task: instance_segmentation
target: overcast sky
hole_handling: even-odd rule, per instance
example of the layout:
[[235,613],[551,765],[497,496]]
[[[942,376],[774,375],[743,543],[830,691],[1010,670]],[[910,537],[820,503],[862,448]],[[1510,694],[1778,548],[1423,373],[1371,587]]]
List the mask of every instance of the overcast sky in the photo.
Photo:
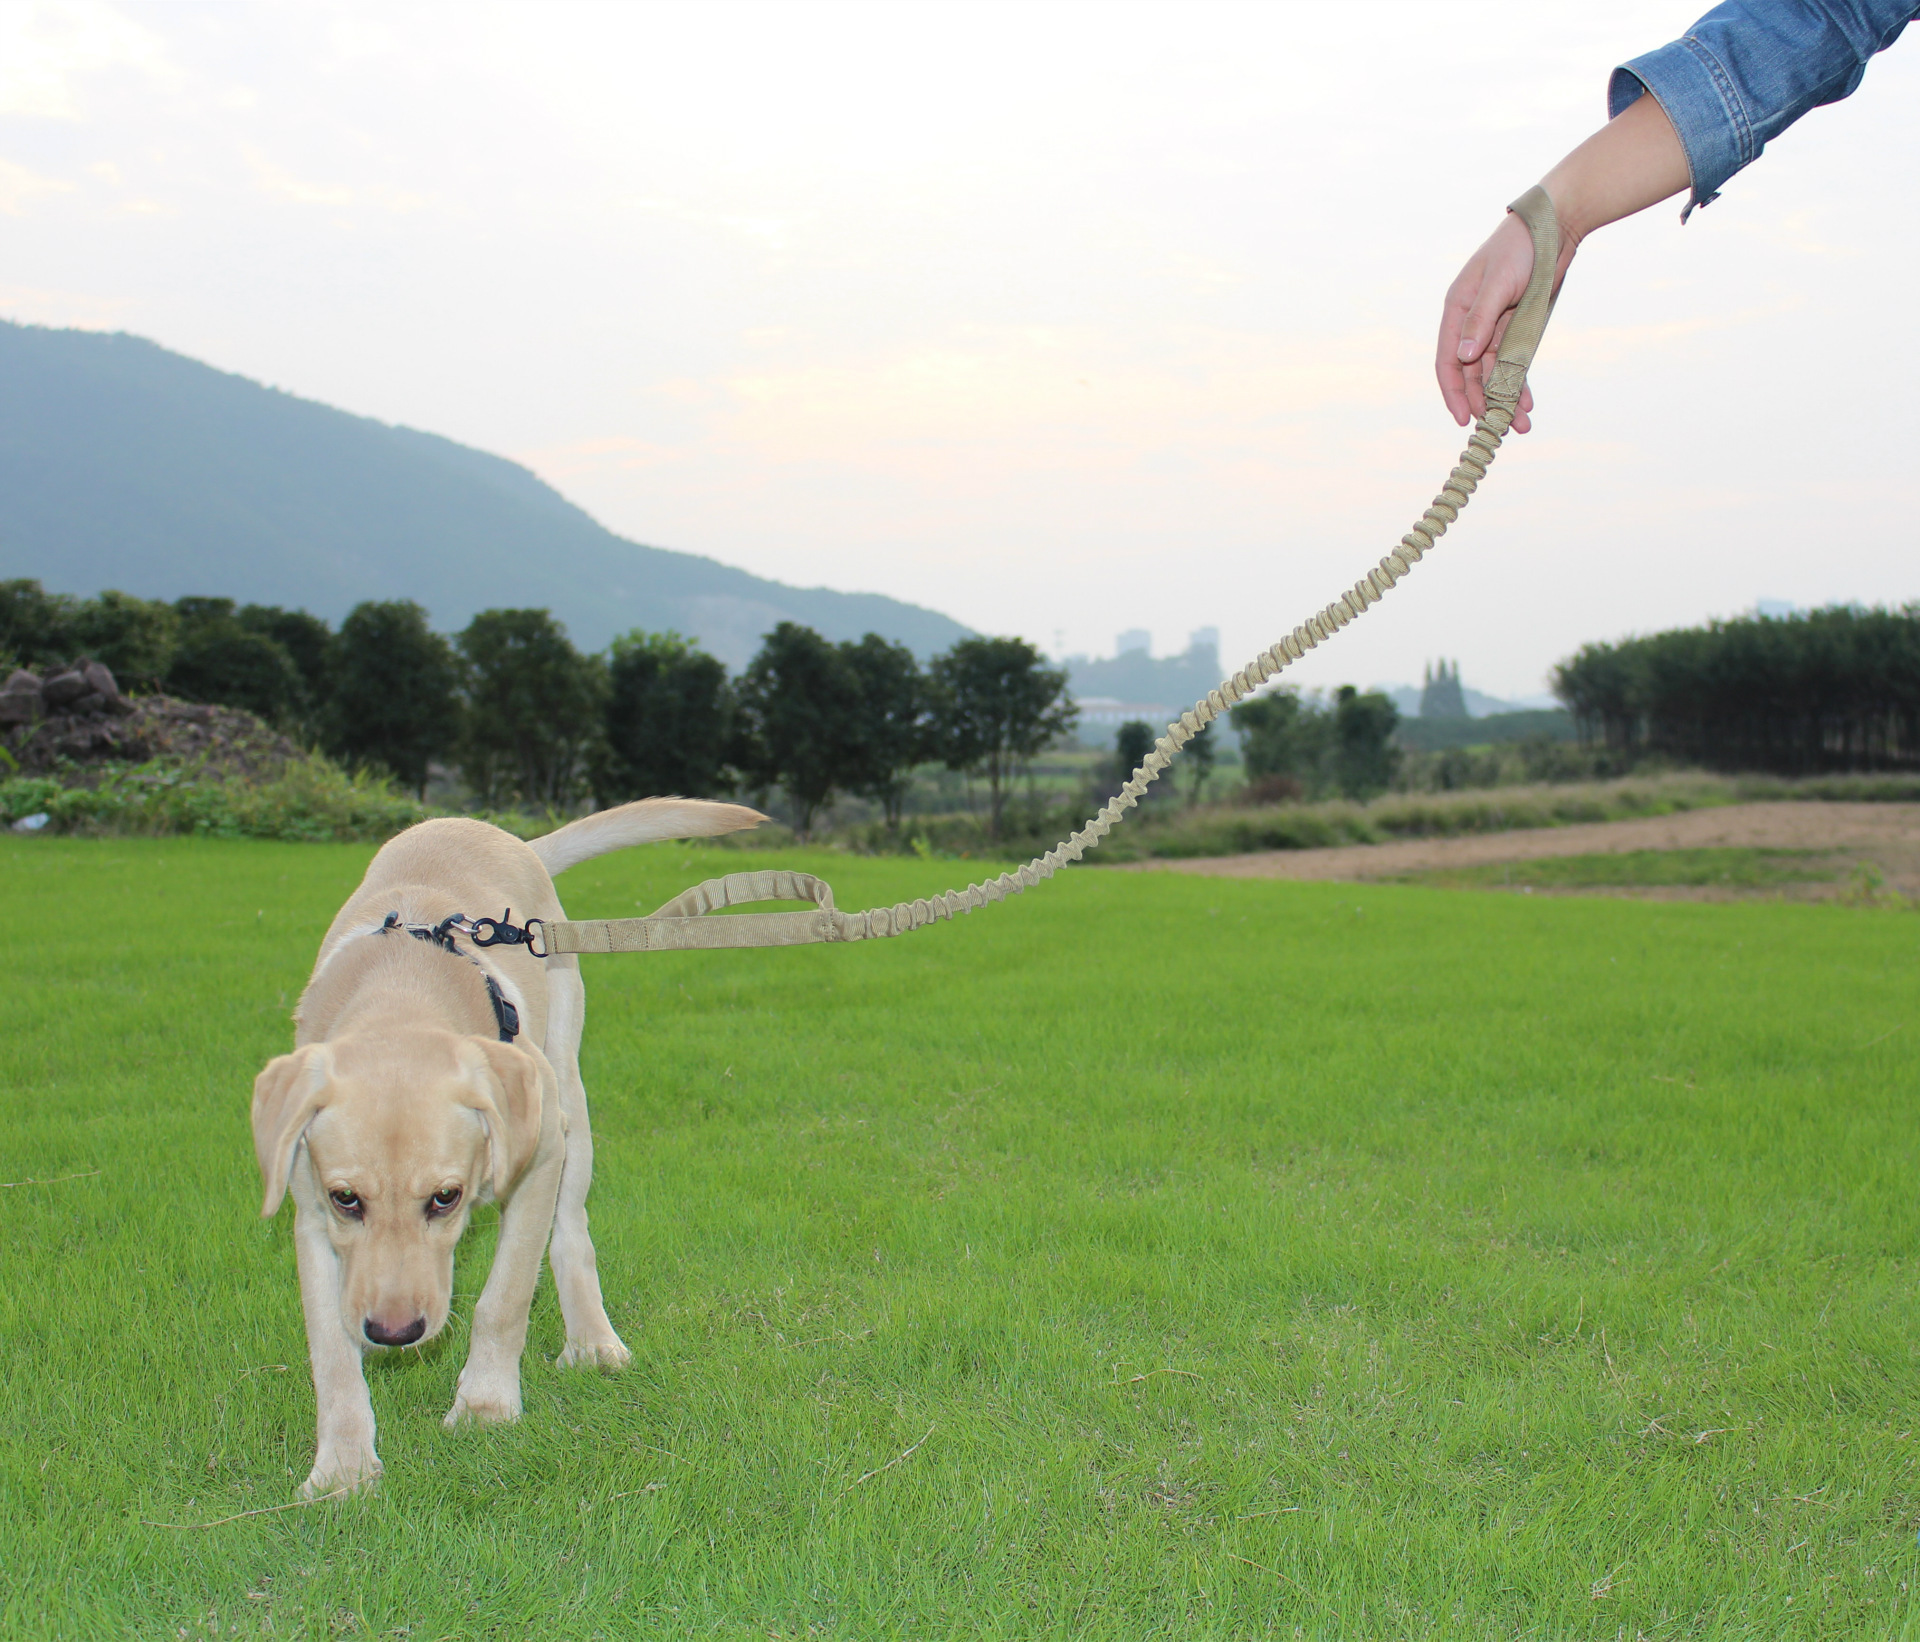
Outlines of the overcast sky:
[[[1420,514],[1461,445],[1430,378],[1440,295],[1505,204],[1602,119],[1609,68],[1678,34],[1701,3],[1438,5],[860,5],[0,4],[0,315],[30,322],[124,330],[292,392],[518,458],[620,533],[801,584],[886,592],[1058,650],[1108,653],[1119,629],[1149,627],[1161,653],[1214,624],[1234,666],[1356,578]],[[1595,237],[1580,256],[1534,372],[1540,431],[1512,441],[1464,522],[1409,583],[1297,672],[1309,684],[1416,680],[1426,657],[1458,656],[1468,684],[1511,697],[1541,692],[1549,666],[1582,642],[1750,609],[1757,599],[1903,601],[1919,596],[1915,276],[1920,237],[1920,27],[1874,64],[1853,100],[1809,116],[1683,230],[1668,206]]]

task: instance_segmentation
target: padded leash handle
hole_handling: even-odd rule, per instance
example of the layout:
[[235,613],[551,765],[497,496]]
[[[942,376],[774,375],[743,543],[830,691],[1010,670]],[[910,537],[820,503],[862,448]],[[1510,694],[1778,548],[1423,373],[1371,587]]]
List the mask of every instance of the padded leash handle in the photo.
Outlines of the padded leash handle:
[[[939,896],[851,914],[835,909],[830,885],[809,874],[781,870],[733,874],[694,886],[643,919],[553,921],[543,926],[544,956],[563,953],[726,949],[840,942],[893,936],[990,905],[1044,881],[1097,845],[1197,733],[1380,600],[1434,545],[1454,521],[1484,477],[1516,414],[1528,372],[1554,305],[1553,286],[1561,243],[1557,217],[1547,192],[1536,185],[1509,207],[1529,227],[1535,257],[1529,283],[1505,331],[1487,386],[1488,407],[1436,499],[1399,543],[1355,585],[1222,683],[1171,724],[1119,793],[1077,832],[1016,871]],[[774,900],[810,902],[811,911],[712,917],[726,908]]]
[[1551,199],[1540,186],[1528,189],[1509,209],[1528,227],[1533,243],[1533,265],[1528,284],[1505,331],[1486,389],[1490,405],[1496,403],[1507,409],[1509,423],[1517,410],[1529,368],[1555,304],[1553,286],[1560,249],[1560,230]]

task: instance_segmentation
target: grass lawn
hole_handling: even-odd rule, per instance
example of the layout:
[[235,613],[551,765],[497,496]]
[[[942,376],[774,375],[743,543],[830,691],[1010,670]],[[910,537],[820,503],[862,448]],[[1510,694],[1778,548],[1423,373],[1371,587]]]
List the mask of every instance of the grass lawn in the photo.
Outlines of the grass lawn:
[[[334,845],[0,838],[13,944],[0,1049],[0,1167],[1,1193],[0,1635],[11,1636],[1887,1637],[1920,1634],[1920,1455],[1915,918],[1854,908],[1534,898],[1080,871],[1010,905],[874,946],[588,959],[587,1075],[600,1151],[593,1216],[609,1309],[637,1356],[623,1378],[562,1374],[551,1284],[537,1301],[518,1428],[442,1433],[492,1225],[469,1236],[448,1337],[371,1373],[387,1476],[374,1497],[282,1511],[312,1461],[313,1411],[287,1211],[263,1224],[246,1117],[251,1076],[276,1051],[320,932],[371,851]],[[667,845],[589,864],[561,881],[575,915],[628,914],[741,857]],[[856,907],[949,885],[969,864],[796,856]]]
[[1444,888],[1581,890],[1586,889],[1672,887],[1729,889],[1748,892],[1832,881],[1839,874],[1829,851],[1724,847],[1604,853],[1439,869],[1406,875],[1403,881]]

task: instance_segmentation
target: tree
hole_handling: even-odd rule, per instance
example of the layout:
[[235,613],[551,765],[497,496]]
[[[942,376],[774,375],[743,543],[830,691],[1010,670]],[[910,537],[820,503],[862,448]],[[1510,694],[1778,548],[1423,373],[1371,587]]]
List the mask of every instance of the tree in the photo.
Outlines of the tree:
[[1214,722],[1211,721],[1188,741],[1180,756],[1188,766],[1191,774],[1190,805],[1198,806],[1205,785],[1211,776],[1217,762],[1218,746]]
[[482,802],[497,803],[515,797],[525,802],[560,805],[573,799],[598,734],[605,667],[575,650],[563,626],[546,609],[494,609],[478,613],[455,640],[463,665],[466,705],[460,746],[463,774]]
[[157,689],[169,671],[179,632],[179,620],[172,607],[161,601],[144,599],[110,589],[93,598],[76,602],[72,608],[69,647],[76,655],[85,654],[109,667],[123,690],[138,688]]
[[859,642],[843,642],[839,648],[858,682],[860,703],[855,728],[850,789],[881,804],[888,828],[897,832],[911,769],[929,756],[931,745],[926,678],[910,649],[869,632]]
[[796,833],[802,840],[810,834],[813,817],[839,790],[849,790],[861,779],[860,728],[863,700],[861,678],[843,650],[804,625],[784,621],[767,635],[738,687],[739,716],[734,759],[755,787],[783,786],[796,811]]
[[1342,794],[1349,799],[1364,800],[1388,789],[1398,768],[1400,752],[1391,739],[1399,718],[1398,710],[1388,696],[1377,692],[1361,693],[1352,685],[1343,685],[1337,692],[1333,715],[1333,776]]
[[594,770],[595,791],[604,804],[666,794],[711,796],[729,789],[726,768],[735,709],[724,665],[675,633],[651,634],[635,631],[614,639],[608,656],[603,748]]
[[1280,779],[1296,782],[1305,794],[1316,797],[1334,788],[1349,798],[1365,798],[1388,788],[1397,770],[1400,756],[1391,739],[1400,715],[1389,698],[1377,692],[1363,694],[1350,685],[1340,687],[1330,710],[1317,695],[1306,699],[1291,688],[1278,689],[1232,709],[1232,723],[1241,736],[1243,758],[1250,782]]
[[1158,738],[1154,730],[1145,720],[1132,720],[1121,723],[1116,732],[1115,749],[1115,769],[1118,780],[1123,784],[1152,750]]
[[233,599],[191,596],[176,601],[173,607],[179,626],[179,637],[168,663],[164,684],[168,692],[189,700],[244,709],[273,724],[289,722],[302,696],[301,677],[289,653],[273,639],[244,627],[237,618]]
[[334,634],[325,620],[303,610],[288,610],[280,607],[250,604],[239,608],[236,617],[242,627],[265,636],[281,646],[293,661],[301,684],[295,708],[295,716],[308,731],[316,730],[332,691],[331,669],[334,651]]
[[123,688],[157,687],[169,668],[179,620],[169,605],[110,590],[90,600],[45,592],[38,580],[20,579],[0,583],[0,663],[32,667],[43,671],[68,664],[84,655],[106,664]]
[[987,776],[990,798],[989,837],[999,839],[1006,786],[1017,766],[1073,727],[1079,713],[1066,692],[1066,673],[1046,667],[1039,649],[1018,638],[975,638],[962,640],[934,660],[929,671],[934,721],[943,760],[951,768],[979,771]]
[[1825,770],[1911,768],[1920,764],[1920,606],[1895,610],[1838,606],[1785,617],[1749,617],[1584,648],[1555,669],[1555,691],[1572,711],[1584,741],[1600,740],[1627,760],[1649,751],[1709,767],[1795,774]]
[[1231,723],[1241,738],[1243,763],[1250,781],[1257,782],[1279,777],[1298,782],[1300,791],[1309,792],[1319,788],[1328,739],[1327,715],[1314,703],[1305,702],[1295,688],[1283,687],[1231,708]]
[[37,579],[22,578],[0,582],[0,663],[44,670],[72,659],[72,620],[75,601],[70,595],[48,594]]
[[383,768],[415,793],[424,796],[430,761],[452,751],[460,732],[459,665],[449,640],[429,629],[426,613],[416,602],[364,602],[349,612],[334,639],[327,669],[333,683],[321,717],[323,740],[328,752],[353,764]]

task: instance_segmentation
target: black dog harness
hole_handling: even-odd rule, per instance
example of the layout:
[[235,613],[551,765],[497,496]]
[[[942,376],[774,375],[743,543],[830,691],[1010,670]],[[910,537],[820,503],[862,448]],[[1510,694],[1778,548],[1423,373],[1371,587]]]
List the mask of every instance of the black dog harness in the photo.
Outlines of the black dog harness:
[[[398,911],[391,911],[376,934],[399,930],[472,964],[481,972],[496,1021],[500,1042],[511,1043],[520,1031],[518,1012],[513,1003],[507,999],[491,973],[473,957],[459,948],[454,939],[455,930],[474,934],[482,925],[494,925],[494,920],[470,921],[462,914],[454,914],[435,926],[415,926],[402,923]],[[483,940],[476,944],[489,945],[497,942]],[[502,922],[511,915],[503,914]]]

